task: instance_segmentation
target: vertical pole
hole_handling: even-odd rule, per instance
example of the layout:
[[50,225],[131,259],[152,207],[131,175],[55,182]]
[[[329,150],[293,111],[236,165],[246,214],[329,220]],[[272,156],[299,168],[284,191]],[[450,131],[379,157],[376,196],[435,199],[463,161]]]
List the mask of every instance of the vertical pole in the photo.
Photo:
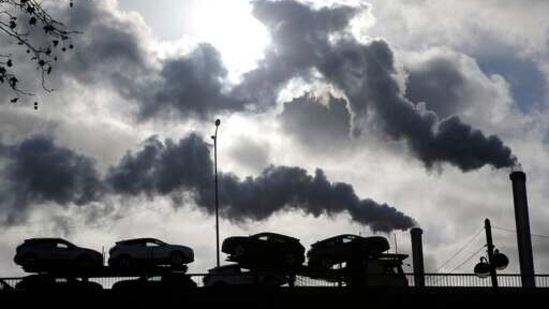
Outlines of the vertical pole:
[[423,259],[422,238],[422,234],[423,232],[421,228],[416,227],[411,229],[410,234],[411,232],[412,248],[413,259],[414,279],[414,285],[417,287],[424,287],[425,285],[424,263]]
[[215,213],[216,235],[216,263],[217,267],[220,267],[220,259],[219,236],[219,210],[218,187],[218,183],[217,160],[217,136],[218,128],[220,124],[220,120],[218,118],[215,123],[216,127],[214,136],[212,137],[214,142],[214,173],[215,195]]
[[510,178],[512,182],[515,216],[520,266],[522,286],[531,288],[535,287],[534,266],[530,230],[526,184],[526,176],[524,172],[520,171],[515,171],[510,174]]
[[488,262],[490,270],[490,274],[493,288],[497,288],[498,286],[497,277],[495,268],[493,264],[493,259],[494,247],[492,237],[490,220],[489,219],[485,219],[485,228],[487,244],[488,256]]

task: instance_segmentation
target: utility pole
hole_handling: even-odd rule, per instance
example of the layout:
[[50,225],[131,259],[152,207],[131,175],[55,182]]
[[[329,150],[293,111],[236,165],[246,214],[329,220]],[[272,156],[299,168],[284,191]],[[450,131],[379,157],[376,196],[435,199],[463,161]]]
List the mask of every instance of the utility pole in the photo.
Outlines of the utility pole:
[[218,183],[217,160],[217,135],[219,126],[221,122],[220,119],[216,119],[215,124],[215,133],[212,137],[214,144],[214,174],[215,196],[215,214],[216,236],[216,263],[217,267],[220,267],[220,259],[219,236],[219,206],[218,187]]
[[487,244],[488,258],[488,263],[490,271],[490,275],[493,287],[496,288],[498,287],[497,277],[493,259],[494,251],[494,247],[492,237],[490,220],[487,217],[485,220],[485,228]]

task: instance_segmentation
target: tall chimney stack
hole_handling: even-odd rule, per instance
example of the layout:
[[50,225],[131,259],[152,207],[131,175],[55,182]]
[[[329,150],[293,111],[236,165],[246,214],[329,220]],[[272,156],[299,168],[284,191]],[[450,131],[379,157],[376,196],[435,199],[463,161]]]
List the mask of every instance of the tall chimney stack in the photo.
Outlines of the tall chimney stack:
[[423,232],[421,228],[415,227],[411,229],[412,252],[414,275],[414,282],[416,287],[424,287],[425,285],[424,262],[423,258],[422,239],[422,234]]
[[522,285],[524,287],[533,288],[535,285],[534,268],[530,229],[526,185],[526,176],[524,172],[520,171],[514,171],[509,175],[512,182],[516,227],[519,253],[519,257]]

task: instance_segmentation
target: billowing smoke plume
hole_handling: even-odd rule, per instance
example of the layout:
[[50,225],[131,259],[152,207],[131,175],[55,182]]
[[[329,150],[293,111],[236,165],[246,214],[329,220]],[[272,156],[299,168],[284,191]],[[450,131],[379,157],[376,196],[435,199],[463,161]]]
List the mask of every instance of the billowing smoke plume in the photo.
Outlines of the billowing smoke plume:
[[[261,63],[258,69],[248,74],[248,78],[252,80],[259,79],[263,85],[269,85],[273,89],[279,88],[285,81],[297,76],[310,78],[311,69],[315,69],[330,83],[338,87],[347,97],[352,117],[353,135],[359,135],[367,126],[372,114],[377,126],[391,138],[406,141],[411,151],[428,167],[445,161],[465,171],[476,169],[488,164],[497,168],[511,166],[516,160],[507,146],[496,136],[488,136],[464,123],[456,116],[440,120],[434,113],[416,106],[403,96],[403,92],[395,77],[396,73],[393,53],[388,44],[381,40],[374,40],[366,44],[358,42],[348,33],[347,28],[356,10],[351,8],[343,7],[325,8],[316,10],[298,2],[291,1],[256,1],[254,15],[267,26],[272,36],[274,47],[266,60]],[[254,89],[248,89],[253,93]]]
[[[101,200],[107,195],[128,196],[146,196],[150,198],[188,193],[193,197],[197,205],[211,214],[214,206],[213,167],[209,146],[198,135],[192,134],[176,143],[169,139],[163,142],[154,137],[148,139],[141,150],[135,153],[128,152],[117,165],[111,167],[103,181],[98,177],[93,161],[66,148],[55,145],[50,137],[34,136],[17,145],[0,147],[1,161],[5,163],[2,173],[7,183],[0,195],[0,214],[5,225],[15,223],[16,219],[24,218],[33,205],[52,203],[63,205],[82,205]],[[394,229],[406,229],[414,225],[414,220],[392,207],[368,199],[362,200],[356,195],[352,186],[344,183],[330,183],[320,169],[313,175],[298,167],[270,166],[257,177],[249,177],[242,180],[231,174],[219,174],[221,214],[232,221],[263,220],[280,211],[299,210],[315,216],[336,214],[346,212],[357,222],[368,226],[375,231],[390,231]]]
[[258,0],[253,2],[255,17],[263,23],[271,34],[272,44],[257,68],[245,74],[241,83],[231,88],[226,83],[227,72],[217,51],[210,45],[199,45],[191,53],[160,60],[146,49],[146,38],[138,22],[120,18],[106,5],[99,1],[80,6],[67,14],[69,28],[85,30],[86,34],[78,43],[78,53],[70,53],[60,60],[58,71],[67,73],[83,83],[106,85],[115,89],[123,96],[138,104],[139,119],[164,119],[168,116],[202,118],[221,113],[248,110],[262,111],[274,107],[280,90],[292,79],[298,77],[306,82],[318,79],[335,87],[347,97],[351,118],[352,133],[356,136],[373,125],[380,129],[390,138],[405,141],[412,153],[428,167],[446,162],[468,171],[488,164],[498,168],[513,165],[515,160],[509,148],[496,136],[488,136],[453,117],[443,119],[408,100],[396,79],[395,62],[392,49],[383,40],[373,40],[368,43],[358,42],[349,31],[352,20],[367,6],[355,7],[338,5],[316,9],[293,0],[279,1]]
[[[219,177],[220,201],[223,216],[235,221],[256,220],[266,219],[276,212],[293,209],[317,216],[348,212],[355,221],[370,226],[373,231],[389,231],[395,229],[406,229],[414,225],[414,220],[392,207],[385,204],[381,205],[369,199],[362,200],[356,195],[352,186],[342,183],[329,183],[321,169],[317,170],[314,176],[310,175],[303,169],[297,167],[271,166],[263,171],[258,177],[249,177],[243,180],[233,175],[221,173]],[[107,180],[114,193],[133,195],[145,194],[149,196],[170,194],[185,190],[192,192],[198,205],[210,212],[213,212],[213,167],[208,146],[198,135],[191,135],[175,144],[171,139],[162,144],[157,138],[150,138],[142,150],[134,154],[128,153],[117,166],[111,168]]]
[[351,185],[344,183],[330,183],[321,169],[317,169],[314,176],[309,174],[303,169],[297,167],[271,166],[266,169],[256,178],[249,177],[241,180],[234,176],[224,175],[221,179],[221,202],[227,206],[223,208],[223,213],[230,218],[263,220],[276,212],[287,208],[301,210],[316,217],[324,214],[328,216],[343,212],[348,212],[354,221],[367,225],[374,231],[390,231],[396,229],[406,230],[415,224],[413,219],[394,208],[384,204],[379,204],[370,199],[361,200],[355,193]]
[[101,181],[95,169],[94,161],[84,156],[77,154],[69,149],[55,145],[50,137],[38,135],[31,137],[16,145],[2,145],[0,152],[0,162],[4,162],[4,167],[0,172],[3,182],[0,191],[0,218],[8,224],[24,219],[24,215],[33,204],[48,203],[54,203],[65,206],[73,204],[78,205],[84,205],[101,199],[105,191]]

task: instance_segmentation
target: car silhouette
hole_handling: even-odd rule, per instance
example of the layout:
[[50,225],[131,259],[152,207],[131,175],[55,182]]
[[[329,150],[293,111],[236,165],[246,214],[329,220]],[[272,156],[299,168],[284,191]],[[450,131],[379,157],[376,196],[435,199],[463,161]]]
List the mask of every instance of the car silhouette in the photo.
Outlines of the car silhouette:
[[247,237],[241,236],[230,237],[225,239],[222,244],[222,252],[229,254],[228,260],[239,263],[242,267],[251,269],[262,268],[295,268],[303,264],[305,259],[304,254],[305,250],[299,240],[295,238],[275,233],[264,232]]
[[169,244],[154,238],[136,238],[116,242],[115,246],[109,250],[109,256],[108,264],[113,267],[124,268],[144,267],[168,265],[175,267],[182,267],[186,264],[190,263],[194,261],[194,252],[191,248],[186,246]]
[[214,287],[237,286],[249,286],[256,285],[273,287],[282,285],[289,282],[291,276],[279,272],[269,271],[251,271],[242,269],[239,264],[228,264],[208,270],[208,274],[203,279],[204,287]]
[[149,276],[143,276],[136,279],[132,279],[119,281],[113,284],[111,290],[116,293],[129,293],[133,294],[142,292],[145,293],[179,292],[187,291],[196,288],[197,284],[192,280],[190,276],[183,273],[168,273],[163,275]]
[[20,291],[43,292],[52,292],[56,291],[63,292],[92,293],[100,293],[104,288],[98,283],[90,281],[78,279],[73,277],[60,277],[47,274],[41,274],[39,275],[30,275],[25,277],[15,285],[15,290]]
[[18,265],[22,266],[25,271],[32,272],[48,271],[56,269],[91,269],[103,266],[103,256],[98,252],[91,249],[79,247],[66,240],[59,238],[34,238],[32,239],[27,239],[20,245],[16,249],[16,253],[14,257],[14,262]]
[[379,236],[364,237],[348,234],[343,234],[322,240],[312,244],[311,249],[307,252],[308,264],[311,268],[324,269],[329,269],[335,265],[358,259],[364,259],[381,254],[389,249],[389,244],[386,238]]

